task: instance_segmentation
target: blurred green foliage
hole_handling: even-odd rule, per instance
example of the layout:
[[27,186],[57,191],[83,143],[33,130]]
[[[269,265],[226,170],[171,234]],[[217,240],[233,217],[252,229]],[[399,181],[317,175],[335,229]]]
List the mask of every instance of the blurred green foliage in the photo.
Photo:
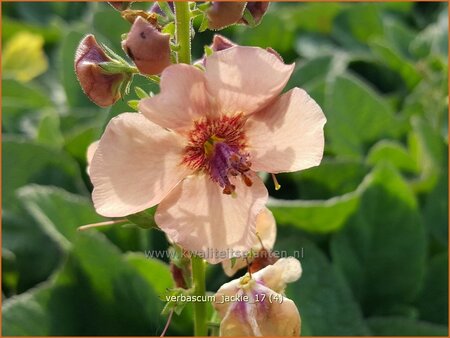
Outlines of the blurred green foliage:
[[[261,25],[255,28],[231,27],[220,33],[241,44],[275,48],[289,62],[296,62],[296,69],[286,89],[298,86],[306,89],[322,107],[327,117],[325,157],[321,166],[298,173],[278,175],[283,189],[275,191],[267,181],[272,198],[270,204],[279,225],[276,249],[291,252],[302,250],[303,277],[286,290],[301,310],[303,335],[448,335],[448,329],[448,41],[447,3],[395,3],[273,3]],[[89,32],[121,54],[119,36],[130,28],[111,7],[103,3],[45,3],[2,2],[2,131],[3,135],[2,180],[2,261],[3,335],[160,335],[166,319],[160,313],[164,305],[159,297],[172,283],[167,263],[144,256],[146,250],[165,250],[168,244],[160,231],[128,225],[81,233],[75,230],[78,226],[103,220],[95,212],[89,197],[90,183],[85,171],[87,146],[100,137],[104,127],[111,117],[130,109],[124,101],[109,109],[100,109],[90,102],[81,91],[73,70],[74,51],[82,36]],[[175,316],[168,335],[192,335],[192,309],[188,306],[181,316]],[[218,265],[208,268],[208,290],[214,291],[227,279]],[[196,35],[193,45],[194,57],[199,58],[214,33],[208,31]],[[136,84],[147,91],[157,91],[153,84],[137,79]],[[125,100],[138,99],[133,91]]]

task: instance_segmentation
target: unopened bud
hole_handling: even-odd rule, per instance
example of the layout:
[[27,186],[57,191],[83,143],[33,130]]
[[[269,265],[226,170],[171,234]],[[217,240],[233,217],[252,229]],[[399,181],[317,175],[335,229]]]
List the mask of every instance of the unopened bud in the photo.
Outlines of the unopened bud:
[[[270,3],[268,2],[248,2],[246,6],[246,11],[247,9],[253,19],[251,20],[253,21],[252,25],[258,25],[262,19],[266,12],[268,8]],[[244,17],[238,22],[248,25],[252,24]]]
[[212,6],[208,9],[207,13],[208,21],[208,28],[215,30],[219,30],[236,23],[242,18],[246,4],[246,2],[216,2],[218,1],[212,3]]
[[212,51],[216,52],[219,51],[227,49],[231,47],[236,46],[237,45],[230,40],[218,34],[215,34],[213,38],[213,41],[210,47]]
[[94,103],[101,107],[107,107],[115,103],[121,96],[120,89],[123,82],[129,80],[130,75],[124,72],[111,74],[103,69],[101,64],[106,63],[113,62],[113,60],[105,54],[104,50],[99,45],[93,35],[87,35],[80,43],[76,51],[74,64],[77,77],[84,92]]
[[137,17],[125,41],[122,41],[122,48],[134,62],[136,66],[142,74],[151,75],[160,74],[165,68],[171,64],[170,57],[170,35],[161,33],[156,27],[141,17]]

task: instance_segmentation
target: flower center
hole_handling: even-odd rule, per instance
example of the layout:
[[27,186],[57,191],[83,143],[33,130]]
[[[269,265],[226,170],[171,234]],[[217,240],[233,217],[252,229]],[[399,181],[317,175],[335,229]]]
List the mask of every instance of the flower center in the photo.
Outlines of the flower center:
[[252,182],[248,174],[251,164],[249,160],[249,155],[245,150],[245,135],[244,131],[245,119],[242,113],[231,117],[227,116],[222,116],[216,119],[203,119],[195,122],[193,130],[188,135],[189,142],[185,149],[183,161],[184,164],[195,170],[202,170],[209,174],[211,179],[219,184],[223,189],[224,194],[233,194],[235,187],[230,181],[230,177],[234,177],[241,176],[244,182],[247,186],[251,186]]

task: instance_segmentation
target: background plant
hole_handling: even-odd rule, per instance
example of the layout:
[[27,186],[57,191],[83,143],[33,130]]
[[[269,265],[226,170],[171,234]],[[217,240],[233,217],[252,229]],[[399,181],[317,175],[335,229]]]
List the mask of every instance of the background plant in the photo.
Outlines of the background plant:
[[[321,106],[327,116],[325,160],[321,166],[296,174],[280,175],[281,191],[270,191],[273,198],[270,205],[279,225],[275,250],[303,250],[303,277],[288,287],[287,295],[297,303],[302,317],[302,335],[447,335],[448,197],[448,111],[447,64],[448,36],[447,5],[443,3],[363,3],[291,4],[273,3],[258,28],[232,27],[220,32],[239,44],[274,48],[289,62],[296,61],[297,68],[286,90],[296,86],[305,88]],[[126,101],[139,99],[134,92],[108,110],[97,108],[82,93],[73,70],[73,53],[82,36],[90,32],[116,51],[121,51],[119,37],[131,27],[106,3],[23,3],[2,3],[2,88],[3,176],[2,263],[3,335],[159,335],[167,319],[159,314],[165,303],[158,298],[172,283],[168,265],[162,260],[146,258],[145,250],[166,250],[167,244],[161,231],[142,229],[132,225],[82,233],[76,232],[77,226],[104,220],[93,211],[89,195],[90,184],[85,171],[87,145],[99,138],[109,118],[131,109]],[[180,317],[175,316],[167,334],[192,334],[192,309],[188,306]],[[219,265],[210,267],[207,273],[208,290],[214,291],[227,280]],[[193,47],[194,59],[203,55],[203,45],[210,44],[213,32],[197,33]],[[136,78],[136,83],[145,90],[156,92],[157,88]]]

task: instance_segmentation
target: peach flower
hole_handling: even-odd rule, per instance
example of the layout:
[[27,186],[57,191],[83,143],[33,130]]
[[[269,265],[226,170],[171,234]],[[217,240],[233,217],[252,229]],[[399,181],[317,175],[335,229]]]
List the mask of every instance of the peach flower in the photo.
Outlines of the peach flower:
[[93,200],[98,214],[110,217],[121,217],[138,212],[159,204],[155,216],[156,223],[176,243],[189,251],[206,253],[204,257],[213,264],[230,257],[229,250],[248,251],[255,242],[256,218],[268,199],[267,189],[255,172],[262,171],[273,173],[297,171],[318,165],[322,159],[324,144],[323,127],[326,120],[320,107],[303,89],[295,88],[280,96],[295,66],[286,65],[271,53],[261,48],[235,46],[213,54],[207,58],[204,72],[194,66],[183,64],[171,65],[163,71],[161,78],[161,93],[140,101],[139,107],[140,113],[125,113],[111,119],[100,141],[89,170],[94,189]]
[[296,336],[300,335],[301,319],[298,310],[294,302],[283,295],[287,283],[293,282],[299,279],[302,271],[300,262],[293,257],[279,259],[275,264],[266,267],[250,276],[247,274],[243,277],[224,284],[216,293],[213,305],[222,320],[220,324],[220,336]]

